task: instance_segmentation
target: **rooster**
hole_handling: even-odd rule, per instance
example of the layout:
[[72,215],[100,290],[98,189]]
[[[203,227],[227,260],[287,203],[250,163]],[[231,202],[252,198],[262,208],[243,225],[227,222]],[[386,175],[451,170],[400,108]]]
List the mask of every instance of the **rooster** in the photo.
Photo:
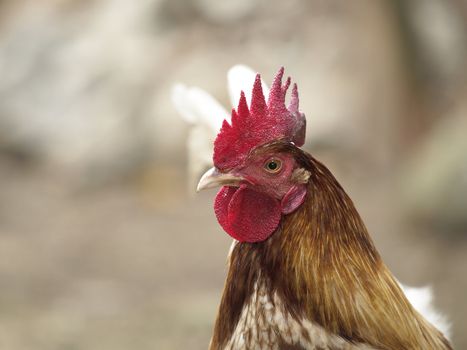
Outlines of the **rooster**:
[[204,174],[198,184],[198,190],[222,186],[214,201],[215,214],[221,226],[234,240],[229,256],[229,269],[211,343],[210,349],[384,349],[390,350],[427,349],[452,349],[446,337],[421,315],[409,302],[399,284],[383,262],[351,200],[331,173],[324,165],[300,148],[305,142],[306,118],[300,111],[297,84],[293,85],[289,106],[285,106],[285,97],[290,84],[290,77],[282,82],[284,71],[281,67],[274,80],[266,103],[260,76],[256,74],[249,106],[245,94],[241,93],[237,109],[232,111],[231,122],[224,120],[214,143],[213,167]]

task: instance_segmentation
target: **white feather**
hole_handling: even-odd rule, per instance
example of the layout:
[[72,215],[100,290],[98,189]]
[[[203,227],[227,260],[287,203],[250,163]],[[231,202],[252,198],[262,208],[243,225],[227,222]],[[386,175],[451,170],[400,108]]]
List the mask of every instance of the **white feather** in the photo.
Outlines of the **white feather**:
[[[239,100],[241,91],[244,91],[245,95],[248,105],[250,104],[252,92],[252,87],[255,80],[256,74],[254,70],[249,67],[245,65],[236,65],[229,69],[227,74],[228,82],[229,93],[232,106],[236,108]],[[263,79],[262,81],[263,93],[266,99],[269,94],[269,89]]]
[[400,284],[407,298],[415,309],[427,320],[439,330],[448,338],[450,338],[450,325],[445,316],[438,312],[435,308],[433,304],[433,295],[431,287],[428,286],[416,288],[417,287],[410,287]]
[[188,159],[189,181],[190,189],[195,190],[200,174],[204,173],[208,168],[212,167],[212,146],[214,138],[212,131],[203,126],[197,125],[191,128],[188,135],[187,142]]
[[230,115],[226,110],[217,100],[204,90],[196,87],[188,87],[182,84],[176,84],[172,90],[172,101],[177,110],[188,123],[198,125],[202,125],[211,130],[213,134],[217,134],[221,126],[224,119],[230,120]]
[[219,130],[224,119],[230,121],[230,117],[227,111],[217,100],[204,90],[196,87],[188,87],[182,84],[176,84],[172,89],[172,101],[176,109],[185,121],[191,125],[188,135],[187,142],[189,181],[190,188],[194,188],[193,184],[197,179],[199,175],[212,165],[213,141]]
[[[188,87],[183,84],[174,84],[171,96],[173,104],[178,112],[185,121],[191,125],[187,140],[188,163],[190,182],[190,187],[199,175],[212,165],[213,142],[222,125],[224,118],[230,123],[230,115],[227,111],[215,98],[205,91],[197,87]],[[240,95],[240,91],[244,90],[248,104],[251,98],[251,93],[256,74],[251,68],[243,65],[235,65],[228,72],[228,85],[230,97],[233,106],[237,106]],[[268,96],[269,90],[265,82],[262,82],[264,96]]]

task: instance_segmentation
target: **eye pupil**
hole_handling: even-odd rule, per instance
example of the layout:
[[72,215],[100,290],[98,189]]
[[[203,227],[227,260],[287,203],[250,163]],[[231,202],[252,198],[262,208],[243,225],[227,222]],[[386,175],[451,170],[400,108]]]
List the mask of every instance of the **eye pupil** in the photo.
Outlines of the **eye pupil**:
[[268,172],[272,174],[276,174],[279,173],[282,167],[282,163],[281,160],[277,159],[268,159],[264,164],[264,169]]

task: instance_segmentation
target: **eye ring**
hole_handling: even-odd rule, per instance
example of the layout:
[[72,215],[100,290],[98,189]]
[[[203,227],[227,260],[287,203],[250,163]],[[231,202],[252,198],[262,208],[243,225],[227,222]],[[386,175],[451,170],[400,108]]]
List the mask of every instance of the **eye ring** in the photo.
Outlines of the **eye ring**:
[[274,174],[276,174],[281,171],[282,167],[282,161],[276,158],[271,158],[266,161],[264,165],[264,169],[269,173]]

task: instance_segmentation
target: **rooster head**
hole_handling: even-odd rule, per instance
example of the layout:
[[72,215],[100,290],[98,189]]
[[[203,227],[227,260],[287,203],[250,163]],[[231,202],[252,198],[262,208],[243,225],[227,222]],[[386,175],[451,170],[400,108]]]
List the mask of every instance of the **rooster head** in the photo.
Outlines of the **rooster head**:
[[267,239],[277,228],[283,215],[291,213],[303,203],[306,195],[306,184],[310,175],[303,163],[306,162],[306,157],[301,157],[301,151],[298,147],[303,146],[305,139],[306,122],[304,114],[298,111],[299,103],[297,85],[293,85],[289,106],[285,106],[285,97],[290,84],[290,77],[282,84],[284,69],[281,68],[274,79],[267,103],[264,98],[260,74],[257,75],[253,87],[251,102],[249,107],[244,93],[241,94],[237,110],[232,110],[232,117],[230,125],[225,119],[214,143],[213,168],[204,174],[198,185],[198,190],[222,186],[216,197],[214,206],[217,219],[226,232],[234,238],[243,242],[258,242]]

